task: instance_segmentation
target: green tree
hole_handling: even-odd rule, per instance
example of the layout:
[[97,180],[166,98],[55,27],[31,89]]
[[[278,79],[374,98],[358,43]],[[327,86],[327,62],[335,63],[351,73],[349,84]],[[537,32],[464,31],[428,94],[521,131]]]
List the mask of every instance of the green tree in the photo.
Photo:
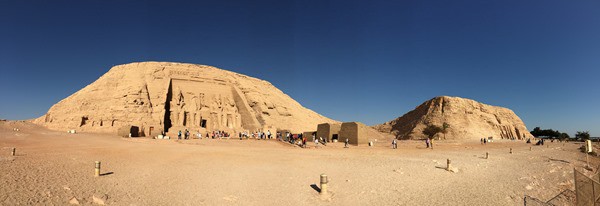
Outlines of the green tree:
[[539,127],[535,127],[530,133],[535,137],[543,136],[541,134],[541,128]]
[[432,125],[428,125],[422,132],[425,136],[426,134],[429,139],[433,139],[433,138],[436,134],[441,132],[442,130],[442,128],[438,126]]
[[559,139],[562,141],[566,140],[567,139],[571,137],[566,133],[562,133],[559,135]]
[[450,125],[448,123],[444,122],[442,126],[442,132],[444,135],[444,139],[446,139],[446,135],[448,132],[448,128],[450,128]]
[[562,133],[557,130],[547,129],[543,129],[543,130],[539,127],[535,127],[530,133],[535,137],[543,137],[558,138],[561,134]]
[[590,139],[589,131],[577,131],[576,136],[575,134],[576,138],[580,138],[584,140],[586,140]]

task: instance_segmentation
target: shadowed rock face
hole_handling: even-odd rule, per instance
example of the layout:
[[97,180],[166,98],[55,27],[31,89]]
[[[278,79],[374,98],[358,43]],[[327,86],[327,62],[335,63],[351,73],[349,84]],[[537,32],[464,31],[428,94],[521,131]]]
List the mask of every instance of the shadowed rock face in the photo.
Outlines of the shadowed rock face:
[[189,129],[192,133],[199,132],[204,133],[217,130],[233,133],[241,131],[268,130],[286,129],[296,132],[315,130],[317,124],[327,122],[337,122],[305,108],[268,82],[263,80],[209,66],[166,62],[142,62],[116,66],[94,82],[51,107],[48,113],[33,121],[51,129],[62,130],[75,129],[80,131],[99,132],[114,132],[123,127],[139,127],[140,136],[153,136],[163,131],[173,134],[180,130]]
[[[373,127],[380,131],[392,133],[399,139],[420,139],[426,137],[422,133],[423,129],[430,125],[435,125],[441,127],[445,123],[450,124],[445,137],[448,139],[479,139],[484,137],[505,138],[513,138],[520,139],[533,137],[529,132],[520,118],[511,110],[506,108],[483,104],[469,99],[455,97],[442,96],[434,98],[423,103],[413,110],[394,120]],[[444,138],[444,134],[440,133],[437,137]]]

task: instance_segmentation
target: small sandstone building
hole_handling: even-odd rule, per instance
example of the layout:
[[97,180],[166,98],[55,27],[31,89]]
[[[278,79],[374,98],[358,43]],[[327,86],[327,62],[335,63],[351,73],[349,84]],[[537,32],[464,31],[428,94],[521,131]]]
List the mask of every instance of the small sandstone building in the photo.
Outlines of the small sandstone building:
[[346,122],[341,124],[341,128],[339,132],[339,135],[340,141],[345,141],[345,139],[348,139],[350,144],[358,146],[360,144],[368,144],[369,132],[369,127],[359,122]]
[[316,136],[317,132],[315,131],[309,131],[307,132],[303,132],[303,137],[306,137],[308,141],[314,141],[313,135],[314,135],[316,139],[318,137]]
[[327,141],[329,142],[335,140],[333,139],[338,139],[339,131],[340,133],[341,126],[340,124],[330,123],[321,123],[323,124],[318,124],[317,129],[317,134],[316,132],[317,138],[322,137]]

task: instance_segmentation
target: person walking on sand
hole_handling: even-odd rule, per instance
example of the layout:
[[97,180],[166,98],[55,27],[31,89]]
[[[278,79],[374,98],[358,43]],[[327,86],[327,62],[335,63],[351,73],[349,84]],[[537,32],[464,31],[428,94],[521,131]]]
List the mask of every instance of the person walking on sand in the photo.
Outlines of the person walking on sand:
[[345,140],[345,147],[343,148],[348,148],[349,140],[347,137]]
[[308,138],[304,137],[302,139],[302,147],[305,148],[306,148],[306,145],[307,139]]
[[178,139],[181,139],[182,133],[180,129],[178,132]]
[[397,149],[397,140],[394,138],[392,142],[392,147],[393,149]]
[[425,144],[426,142],[426,148],[429,148],[429,144],[430,142],[429,138],[426,138]]
[[315,147],[318,147],[318,139],[316,138],[314,138]]
[[430,140],[430,146],[432,150],[433,148],[433,144],[434,146],[433,141],[433,139]]

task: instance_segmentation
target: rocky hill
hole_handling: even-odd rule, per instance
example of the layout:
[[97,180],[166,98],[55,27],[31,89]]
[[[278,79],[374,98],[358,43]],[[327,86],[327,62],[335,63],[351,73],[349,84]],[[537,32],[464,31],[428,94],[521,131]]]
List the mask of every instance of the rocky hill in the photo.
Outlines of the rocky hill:
[[116,132],[119,128],[132,126],[140,131],[140,136],[155,135],[163,132],[171,132],[188,129],[194,133],[198,131],[203,133],[218,130],[234,133],[244,131],[269,130],[274,133],[278,129],[290,130],[294,132],[313,131],[319,123],[336,122],[304,107],[268,82],[263,80],[209,66],[190,64],[163,62],[142,62],[115,66],[93,83],[57,103],[43,116],[33,121],[54,130],[67,130],[74,129],[79,131],[100,132]]
[[472,100],[458,97],[440,96],[424,102],[413,110],[396,119],[373,127],[382,132],[386,132],[394,134],[398,139],[421,139],[426,137],[422,133],[423,129],[430,125],[434,125],[442,127],[444,123],[449,125],[446,134],[438,134],[438,137],[443,138],[444,136],[448,139],[479,139],[485,137],[522,139],[532,137],[522,120],[511,110],[506,108],[488,105]]

